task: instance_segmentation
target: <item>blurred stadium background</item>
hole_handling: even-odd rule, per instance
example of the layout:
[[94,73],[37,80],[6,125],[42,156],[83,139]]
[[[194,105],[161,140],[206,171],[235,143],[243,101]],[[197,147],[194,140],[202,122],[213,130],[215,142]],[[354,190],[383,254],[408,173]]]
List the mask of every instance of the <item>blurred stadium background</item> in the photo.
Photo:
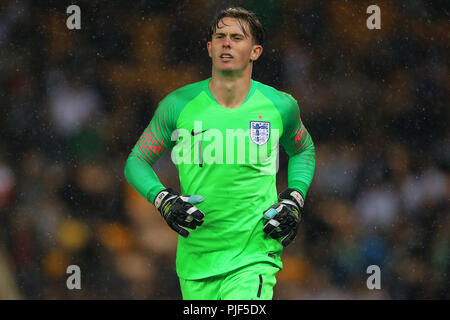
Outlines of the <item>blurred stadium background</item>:
[[[273,299],[449,299],[450,243],[450,200],[449,55],[449,1],[357,1],[284,1],[256,0],[228,2],[204,0],[180,1],[48,1],[0,0],[0,299],[181,299],[174,263],[177,237],[165,224],[155,209],[136,193],[123,177],[124,161],[150,119],[159,101],[174,89],[210,76],[210,61],[206,51],[207,27],[216,10],[237,4],[257,13],[267,30],[268,38],[262,57],[254,66],[254,79],[291,93],[299,102],[303,121],[313,137],[317,152],[316,174],[307,198],[304,218],[297,239],[283,254],[285,268],[278,275]],[[155,166],[164,185],[179,187],[178,176],[166,152]],[[75,3],[81,7],[81,30],[67,30],[66,7]],[[381,290],[368,290],[366,268],[373,263],[381,267]],[[381,9],[381,30],[368,30],[366,7],[376,3]],[[82,290],[68,290],[66,268],[72,264],[80,266]],[[286,155],[282,149],[278,179],[278,189],[286,188]]]

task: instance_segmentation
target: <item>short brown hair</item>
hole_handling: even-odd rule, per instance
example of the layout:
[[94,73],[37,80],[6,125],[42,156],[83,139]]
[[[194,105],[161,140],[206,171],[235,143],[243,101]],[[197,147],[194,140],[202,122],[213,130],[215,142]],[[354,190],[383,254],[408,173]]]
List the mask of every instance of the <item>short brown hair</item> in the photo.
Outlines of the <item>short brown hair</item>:
[[262,25],[254,13],[240,7],[230,7],[219,12],[215,17],[211,23],[210,28],[210,36],[212,37],[218,27],[219,22],[225,17],[234,18],[238,20],[240,24],[245,36],[248,36],[243,25],[242,26],[242,21],[247,22],[253,39],[256,44],[262,45],[265,39],[265,31]]

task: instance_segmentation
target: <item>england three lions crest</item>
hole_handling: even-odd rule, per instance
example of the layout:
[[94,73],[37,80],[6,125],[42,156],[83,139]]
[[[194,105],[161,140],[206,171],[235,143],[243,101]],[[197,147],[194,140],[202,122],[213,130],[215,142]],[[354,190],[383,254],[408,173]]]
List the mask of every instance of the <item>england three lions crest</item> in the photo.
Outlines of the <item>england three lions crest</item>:
[[260,121],[251,121],[250,124],[250,135],[251,141],[252,141],[258,145],[263,145],[268,142],[268,141],[270,137],[270,122]]

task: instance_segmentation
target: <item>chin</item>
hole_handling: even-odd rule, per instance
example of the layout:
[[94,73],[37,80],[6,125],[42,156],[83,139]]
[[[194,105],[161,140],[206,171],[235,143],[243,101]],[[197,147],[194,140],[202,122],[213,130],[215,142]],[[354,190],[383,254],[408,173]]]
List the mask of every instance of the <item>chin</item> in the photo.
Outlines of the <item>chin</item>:
[[244,66],[238,66],[235,64],[227,64],[219,63],[216,65],[217,69],[222,70],[226,70],[233,71],[241,70],[245,68]]
[[234,71],[238,70],[237,68],[229,67],[218,67],[218,70],[223,71]]
[[214,68],[218,71],[225,72],[230,72],[238,70],[237,68],[229,66],[217,66]]

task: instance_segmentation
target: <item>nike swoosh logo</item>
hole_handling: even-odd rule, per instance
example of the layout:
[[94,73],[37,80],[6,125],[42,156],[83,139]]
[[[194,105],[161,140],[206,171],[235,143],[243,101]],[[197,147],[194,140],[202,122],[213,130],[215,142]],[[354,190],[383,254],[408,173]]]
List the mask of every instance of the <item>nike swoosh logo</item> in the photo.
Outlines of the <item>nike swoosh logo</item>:
[[200,134],[208,130],[210,129],[206,129],[202,131],[194,133],[194,131],[192,128],[191,135],[194,136]]

